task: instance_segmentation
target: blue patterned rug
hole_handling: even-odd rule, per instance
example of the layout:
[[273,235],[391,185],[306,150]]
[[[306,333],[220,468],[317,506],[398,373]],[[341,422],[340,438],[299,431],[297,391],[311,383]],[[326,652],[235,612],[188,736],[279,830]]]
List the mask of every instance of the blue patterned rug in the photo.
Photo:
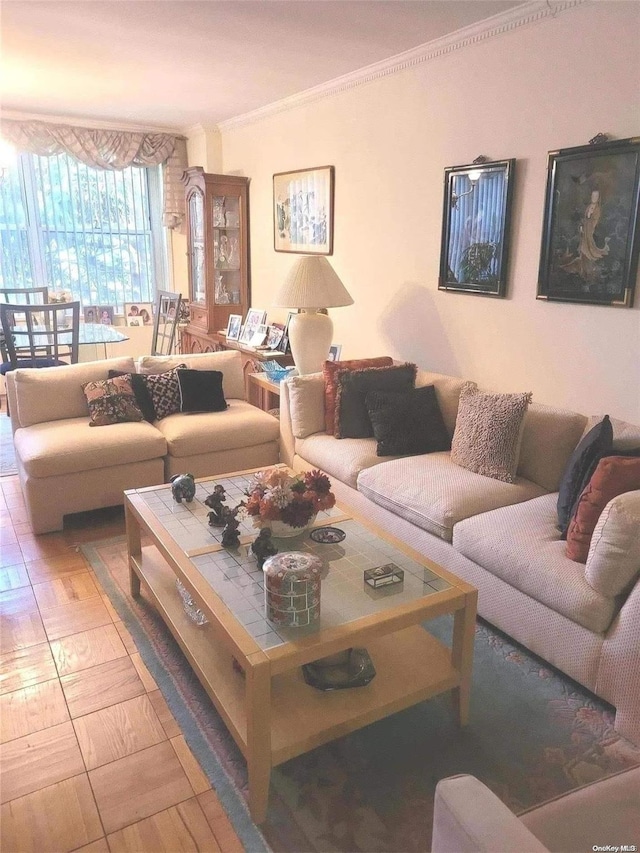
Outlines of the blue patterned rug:
[[[389,851],[394,853],[429,850],[434,790],[438,780],[454,773],[473,773],[516,812],[585,783],[640,762],[640,751],[614,733],[612,709],[481,621],[477,626],[470,725],[463,730],[457,727],[448,697],[442,696],[420,704],[277,767],[272,773],[268,819],[259,829],[251,822],[246,803],[247,788],[246,767],[242,756],[180,650],[152,606],[142,598],[135,602],[128,594],[128,573],[125,540],[120,537],[82,546],[84,552],[117,611],[131,633],[143,659],[165,697],[188,742],[218,794],[246,850],[305,851]],[[429,624],[429,630],[447,642],[452,622],[446,617]]]

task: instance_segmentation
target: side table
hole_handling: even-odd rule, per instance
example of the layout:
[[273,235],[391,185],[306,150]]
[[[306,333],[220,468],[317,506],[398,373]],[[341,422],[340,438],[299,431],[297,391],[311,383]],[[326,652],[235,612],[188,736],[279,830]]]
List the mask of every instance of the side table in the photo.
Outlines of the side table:
[[256,372],[248,374],[248,401],[253,405],[265,411],[271,411],[279,408],[280,390],[280,383],[270,380],[264,372]]

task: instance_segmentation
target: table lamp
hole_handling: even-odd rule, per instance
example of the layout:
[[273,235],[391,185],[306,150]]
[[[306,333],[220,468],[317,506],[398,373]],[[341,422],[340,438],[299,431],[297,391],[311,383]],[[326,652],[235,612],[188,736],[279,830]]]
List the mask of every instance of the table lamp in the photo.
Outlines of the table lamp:
[[354,301],[325,256],[304,256],[295,263],[289,272],[274,301],[277,307],[299,308],[301,312],[292,316],[289,323],[288,332],[292,354],[298,372],[302,375],[321,371],[323,362],[327,359],[333,336],[333,324],[328,314],[318,313],[319,309],[351,305]]

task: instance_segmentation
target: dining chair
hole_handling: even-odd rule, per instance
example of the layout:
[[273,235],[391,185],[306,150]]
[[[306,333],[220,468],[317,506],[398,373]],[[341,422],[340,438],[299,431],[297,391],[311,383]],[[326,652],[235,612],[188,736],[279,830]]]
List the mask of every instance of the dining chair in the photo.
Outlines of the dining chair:
[[154,321],[151,348],[151,355],[171,355],[176,344],[176,331],[180,316],[180,310],[182,303],[182,294],[160,290],[157,294],[154,309]]
[[77,363],[79,346],[79,322],[80,302],[45,304],[17,304],[12,302],[0,304],[0,320],[3,342],[3,362],[0,368],[0,376],[13,370],[25,367],[40,368]]

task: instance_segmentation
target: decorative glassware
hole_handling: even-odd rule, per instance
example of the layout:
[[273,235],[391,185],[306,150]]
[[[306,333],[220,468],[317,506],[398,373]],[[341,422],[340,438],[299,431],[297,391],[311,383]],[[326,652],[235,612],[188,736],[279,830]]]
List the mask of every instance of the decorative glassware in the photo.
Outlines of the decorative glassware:
[[191,620],[198,626],[202,626],[208,623],[208,620],[203,611],[198,608],[189,592],[178,578],[176,578],[176,587],[182,599],[184,610]]

